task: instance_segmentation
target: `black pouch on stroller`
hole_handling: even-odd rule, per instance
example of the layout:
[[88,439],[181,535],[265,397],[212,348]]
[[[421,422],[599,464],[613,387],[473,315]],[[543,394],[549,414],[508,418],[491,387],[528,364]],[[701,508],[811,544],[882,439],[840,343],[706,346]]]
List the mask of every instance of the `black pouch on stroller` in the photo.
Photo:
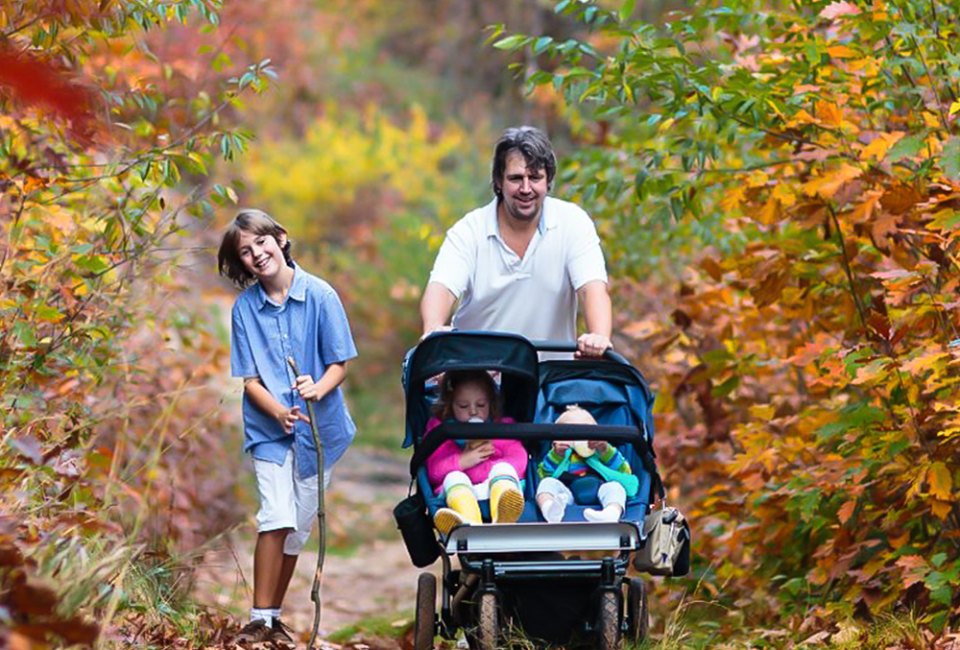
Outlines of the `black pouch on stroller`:
[[420,492],[416,491],[398,503],[393,510],[394,517],[412,562],[416,567],[421,568],[431,565],[439,556],[440,550],[433,527],[433,524],[427,512],[424,498]]

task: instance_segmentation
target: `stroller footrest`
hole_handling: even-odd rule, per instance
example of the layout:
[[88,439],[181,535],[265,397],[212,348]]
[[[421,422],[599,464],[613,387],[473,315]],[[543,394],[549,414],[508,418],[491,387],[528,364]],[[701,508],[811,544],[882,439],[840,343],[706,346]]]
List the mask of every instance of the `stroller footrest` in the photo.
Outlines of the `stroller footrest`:
[[635,522],[593,522],[489,524],[458,527],[451,531],[445,543],[447,553],[509,553],[563,551],[606,551],[617,552],[637,550],[641,544],[641,533]]

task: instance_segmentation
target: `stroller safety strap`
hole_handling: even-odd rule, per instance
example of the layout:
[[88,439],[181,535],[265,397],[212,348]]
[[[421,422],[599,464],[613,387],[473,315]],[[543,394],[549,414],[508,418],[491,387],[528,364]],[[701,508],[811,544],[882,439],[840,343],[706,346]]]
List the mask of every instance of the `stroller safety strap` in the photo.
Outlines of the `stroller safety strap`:
[[[590,456],[583,459],[585,463],[599,474],[605,481],[614,481],[619,483],[623,486],[628,497],[634,497],[638,493],[639,487],[639,478],[632,474],[621,472],[607,466],[595,456]],[[563,459],[552,474],[552,478],[559,478],[569,467],[571,463],[571,458],[574,450],[569,447],[566,451]]]

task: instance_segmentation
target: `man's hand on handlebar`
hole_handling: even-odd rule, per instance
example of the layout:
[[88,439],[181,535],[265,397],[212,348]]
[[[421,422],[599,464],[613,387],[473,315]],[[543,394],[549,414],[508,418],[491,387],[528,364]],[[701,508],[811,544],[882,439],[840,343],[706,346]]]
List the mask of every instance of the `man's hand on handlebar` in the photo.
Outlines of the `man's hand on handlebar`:
[[608,348],[612,348],[612,344],[609,338],[601,334],[589,333],[585,333],[580,336],[577,341],[577,348],[576,357],[601,357]]

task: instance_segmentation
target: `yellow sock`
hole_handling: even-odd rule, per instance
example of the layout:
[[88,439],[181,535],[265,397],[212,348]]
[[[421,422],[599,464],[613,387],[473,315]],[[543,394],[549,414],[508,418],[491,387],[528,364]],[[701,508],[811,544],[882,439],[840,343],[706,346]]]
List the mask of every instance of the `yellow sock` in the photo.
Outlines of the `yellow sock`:
[[490,486],[490,498],[491,520],[495,523],[511,523],[517,521],[523,512],[524,504],[524,498],[516,482],[511,478],[502,478],[492,482]]
[[478,524],[482,523],[480,508],[476,497],[471,487],[464,485],[455,485],[448,490],[446,496],[447,505],[453,510],[460,514],[467,523]]

